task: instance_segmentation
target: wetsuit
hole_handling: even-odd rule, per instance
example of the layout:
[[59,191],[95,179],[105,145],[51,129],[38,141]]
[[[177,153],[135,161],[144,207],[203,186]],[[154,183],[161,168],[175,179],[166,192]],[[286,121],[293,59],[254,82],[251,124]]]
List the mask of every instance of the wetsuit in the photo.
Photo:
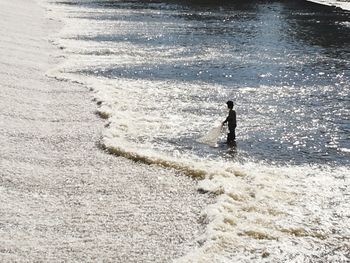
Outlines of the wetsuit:
[[228,122],[229,133],[228,134],[227,139],[227,143],[231,143],[235,141],[235,137],[236,119],[236,112],[232,109],[229,110],[229,114],[228,116],[224,122],[224,123]]

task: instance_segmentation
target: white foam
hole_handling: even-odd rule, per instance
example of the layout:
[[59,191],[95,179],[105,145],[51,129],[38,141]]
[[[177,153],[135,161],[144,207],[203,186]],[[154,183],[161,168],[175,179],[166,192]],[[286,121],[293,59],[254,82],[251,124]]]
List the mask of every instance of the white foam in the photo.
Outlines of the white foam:
[[[203,227],[196,222],[197,215],[208,198],[194,192],[195,182],[183,176],[179,177],[174,171],[161,169],[157,167],[134,163],[123,158],[116,158],[105,153],[95,146],[104,123],[93,114],[94,109],[88,90],[84,86],[48,78],[44,75],[46,70],[56,65],[56,50],[47,41],[48,34],[60,27],[56,23],[46,19],[44,10],[30,0],[0,0],[0,84],[1,88],[0,125],[0,262],[31,262],[70,261],[91,262],[96,261],[107,262],[169,262],[171,258],[182,255],[188,249],[194,246],[189,242]],[[60,79],[59,69],[48,72]]]
[[[346,194],[349,190],[349,167],[338,167],[302,165],[298,166],[276,166],[259,163],[248,162],[241,164],[214,157],[203,158],[188,150],[180,150],[169,141],[178,139],[180,134],[192,133],[198,137],[216,120],[225,115],[224,107],[219,109],[215,102],[206,99],[206,93],[211,92],[224,100],[232,95],[225,87],[203,83],[188,83],[184,81],[170,81],[159,79],[141,79],[119,76],[114,79],[74,73],[75,69],[104,69],[110,60],[116,61],[117,67],[142,64],[146,52],[153,54],[148,48],[140,50],[137,45],[121,41],[113,44],[113,49],[100,42],[84,42],[68,37],[84,33],[91,36],[98,27],[89,21],[66,18],[67,27],[55,41],[65,48],[68,59],[60,67],[49,73],[56,77],[83,83],[94,90],[95,99],[101,103],[98,110],[102,116],[108,118],[109,124],[103,134],[102,142],[107,149],[132,158],[189,171],[203,175],[205,179],[199,182],[199,189],[217,194],[217,202],[203,211],[202,220],[208,223],[207,232],[197,240],[203,245],[177,261],[182,262],[256,262],[260,261],[273,262],[301,262],[321,259],[332,260],[342,260],[346,255],[344,251],[348,248],[350,199]],[[164,55],[161,49],[159,56],[149,57],[148,64],[154,65],[162,61],[174,61],[172,51]],[[283,87],[277,91],[284,96],[293,96],[293,87]],[[255,93],[256,88],[242,88],[242,98],[248,93]],[[268,94],[274,92],[268,87],[260,87],[259,92]],[[198,109],[199,104],[202,111],[208,114],[194,114]],[[217,128],[210,138],[215,139],[219,133]],[[120,30],[127,30],[127,24],[123,24]],[[270,107],[269,112],[274,113],[277,109]],[[252,125],[262,120],[250,120]],[[313,129],[320,128],[313,125],[305,128]],[[305,96],[311,91],[305,89]],[[204,57],[211,56],[210,51]],[[264,116],[269,123],[269,116]]]

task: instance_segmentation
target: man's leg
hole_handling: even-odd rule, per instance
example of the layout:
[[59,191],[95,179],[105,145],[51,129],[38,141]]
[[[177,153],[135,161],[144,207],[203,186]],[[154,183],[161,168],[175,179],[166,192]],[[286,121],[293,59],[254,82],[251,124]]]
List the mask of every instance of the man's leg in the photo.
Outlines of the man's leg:
[[230,132],[228,134],[227,139],[227,143],[231,143],[235,141],[235,130],[230,130]]
[[232,136],[233,138],[231,131],[229,134],[228,132],[227,138],[227,142],[228,144],[232,142],[233,140]]

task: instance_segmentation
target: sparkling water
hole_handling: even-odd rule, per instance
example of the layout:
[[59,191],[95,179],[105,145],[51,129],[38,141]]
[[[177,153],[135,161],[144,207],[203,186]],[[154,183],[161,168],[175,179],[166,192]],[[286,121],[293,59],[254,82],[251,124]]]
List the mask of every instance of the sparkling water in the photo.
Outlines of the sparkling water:
[[[206,178],[199,183],[202,190],[218,193],[218,202],[203,212],[203,220],[209,224],[206,234],[200,238],[201,248],[180,259],[185,261],[222,262],[261,260],[267,262],[321,260],[345,261],[349,259],[350,213],[349,181],[350,147],[350,16],[348,12],[322,7],[302,1],[288,2],[260,1],[189,1],[58,1],[50,5],[51,14],[64,20],[65,28],[51,40],[62,50],[64,60],[59,67],[48,72],[50,76],[63,80],[83,83],[93,91],[100,115],[108,120],[101,142],[108,151],[136,160],[176,168],[190,175]],[[214,127],[218,127],[228,115],[226,100],[233,100],[237,114],[236,147],[226,147],[226,129],[221,132],[218,144],[201,140]]]

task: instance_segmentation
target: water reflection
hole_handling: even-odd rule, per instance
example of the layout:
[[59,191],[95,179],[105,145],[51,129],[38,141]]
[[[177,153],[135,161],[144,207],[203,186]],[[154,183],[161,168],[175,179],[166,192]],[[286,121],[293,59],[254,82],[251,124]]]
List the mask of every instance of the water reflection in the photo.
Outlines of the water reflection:
[[328,7],[323,7],[319,5],[309,4],[302,4],[299,2],[290,2],[284,4],[284,9],[281,13],[288,26],[286,30],[291,40],[301,41],[304,45],[306,43],[311,46],[321,47],[325,48],[324,53],[332,55],[336,57],[343,55],[349,55],[350,37],[350,27],[342,23],[350,21],[350,13],[345,11],[338,10]]
[[[303,1],[292,2],[274,1],[123,1],[90,1],[81,3],[86,7],[99,8],[97,12],[88,12],[81,16],[89,22],[97,21],[94,29],[69,38],[69,40],[87,42],[92,46],[102,45],[112,50],[104,57],[99,59],[104,63],[96,65],[95,60],[84,68],[73,68],[71,72],[97,77],[101,76],[126,83],[130,80],[148,84],[137,88],[149,92],[151,104],[161,91],[152,85],[153,81],[167,83],[164,88],[170,90],[165,96],[173,96],[178,102],[174,111],[179,112],[178,119],[185,118],[184,113],[190,112],[180,104],[191,100],[183,88],[194,84],[193,95],[217,105],[226,99],[212,91],[212,86],[220,84],[224,94],[233,98],[239,102],[240,126],[238,130],[240,142],[232,151],[219,151],[224,158],[252,158],[271,161],[313,162],[336,161],[348,164],[347,151],[350,147],[347,133],[349,125],[349,61],[350,27],[342,24],[350,19],[348,13],[310,6]],[[189,147],[200,156],[214,152],[196,144],[195,138],[175,129],[176,146],[186,151]],[[163,137],[164,141],[174,145],[169,137]],[[93,50],[89,51],[83,54],[94,55]],[[96,56],[100,56],[100,50],[96,48]]]

